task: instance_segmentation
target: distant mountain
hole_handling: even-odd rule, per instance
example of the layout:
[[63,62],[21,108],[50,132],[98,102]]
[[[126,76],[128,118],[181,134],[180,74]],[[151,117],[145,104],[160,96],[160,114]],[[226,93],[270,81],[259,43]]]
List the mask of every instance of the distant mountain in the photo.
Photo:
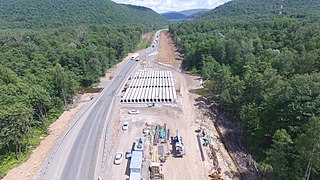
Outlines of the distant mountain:
[[152,10],[144,7],[120,4],[114,2],[109,0],[0,0],[0,29],[13,28],[53,28],[65,26],[73,26],[82,24],[86,25],[93,24],[136,24],[143,23],[145,24],[166,23],[166,19],[161,16]]
[[188,10],[180,11],[180,13],[186,16],[191,16],[195,14],[202,13],[204,13],[210,11],[210,9],[192,9]]
[[182,20],[189,19],[189,18],[194,16],[195,14],[204,13],[210,10],[208,9],[189,9],[191,10],[186,10],[178,12],[173,11],[160,14],[162,15],[162,16],[172,21],[178,20]]
[[170,20],[184,19],[188,17],[188,16],[185,15],[177,12],[172,12],[170,13],[162,14],[162,16]]
[[232,0],[204,14],[197,18],[204,19],[215,19],[238,18],[244,18],[242,17],[251,18],[266,18],[273,17],[281,15],[292,17],[297,17],[312,16],[316,15],[319,16],[320,12],[320,0],[287,0],[283,1],[277,0]]

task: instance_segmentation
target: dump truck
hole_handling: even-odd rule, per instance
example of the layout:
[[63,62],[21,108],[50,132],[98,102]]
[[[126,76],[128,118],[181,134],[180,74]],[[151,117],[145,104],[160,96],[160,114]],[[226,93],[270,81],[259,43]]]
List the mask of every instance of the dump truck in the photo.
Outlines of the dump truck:
[[185,153],[184,147],[182,141],[182,136],[180,136],[180,135],[177,130],[176,136],[173,139],[175,154],[176,157],[183,157],[183,156]]

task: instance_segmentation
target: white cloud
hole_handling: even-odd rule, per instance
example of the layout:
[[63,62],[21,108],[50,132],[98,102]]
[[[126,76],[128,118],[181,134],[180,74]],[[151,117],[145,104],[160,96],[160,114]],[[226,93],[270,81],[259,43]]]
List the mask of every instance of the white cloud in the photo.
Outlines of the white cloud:
[[159,13],[171,11],[180,11],[190,9],[204,8],[208,9],[212,9],[226,2],[231,1],[229,0],[112,0],[115,2],[119,3],[136,5],[148,7],[154,10]]

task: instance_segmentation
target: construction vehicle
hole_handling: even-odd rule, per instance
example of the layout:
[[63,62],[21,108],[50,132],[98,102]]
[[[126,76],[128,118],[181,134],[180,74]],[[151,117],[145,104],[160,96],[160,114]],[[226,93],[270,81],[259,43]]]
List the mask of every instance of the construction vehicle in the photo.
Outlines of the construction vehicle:
[[153,180],[164,180],[164,174],[162,174],[162,168],[160,163],[158,163],[152,162],[149,168],[150,172],[150,179]]
[[143,151],[144,150],[145,138],[146,137],[143,137],[139,138],[138,142],[136,142],[134,147],[134,151]]
[[177,130],[176,135],[173,139],[175,154],[176,157],[183,157],[183,156],[185,153],[184,147],[182,142],[182,138],[178,132]]
[[222,175],[218,172],[211,172],[213,173],[209,174],[210,180],[223,180],[223,179]]

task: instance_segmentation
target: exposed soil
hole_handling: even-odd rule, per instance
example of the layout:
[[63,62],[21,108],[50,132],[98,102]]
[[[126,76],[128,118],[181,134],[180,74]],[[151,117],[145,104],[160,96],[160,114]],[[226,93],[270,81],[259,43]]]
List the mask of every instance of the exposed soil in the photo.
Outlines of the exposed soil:
[[[196,138],[194,130],[199,127],[203,129],[206,135],[205,136],[211,139],[211,147],[203,147],[204,154],[206,159],[204,163],[205,165],[207,175],[213,172],[219,172],[224,179],[241,179],[237,166],[226,149],[220,138],[212,120],[215,117],[207,116],[207,111],[200,108],[197,109],[195,105],[198,103],[199,95],[189,93],[189,90],[202,88],[202,83],[200,77],[193,76],[176,72],[175,75],[178,78],[175,80],[176,88],[181,92],[177,95],[181,102],[183,118],[177,120],[182,122],[175,128],[180,128],[184,135],[192,135],[195,142]],[[174,67],[175,69],[180,68],[183,55],[179,53],[178,49],[173,43],[171,34],[167,32],[162,32],[161,35],[159,49],[159,53],[157,58],[158,62]],[[190,167],[189,163],[183,166],[179,170],[177,167],[177,163],[168,163],[165,165],[165,169],[174,169],[178,172],[173,172],[177,175],[175,176],[166,175],[175,179],[180,176],[178,179],[183,179],[182,176],[188,174],[186,171],[186,166]],[[189,161],[194,162],[199,161],[200,154],[188,154]],[[200,167],[192,169],[192,173],[197,174],[201,177],[202,172]],[[198,145],[194,143],[185,143],[186,149],[194,148]],[[190,176],[186,176],[186,179],[190,179]],[[189,124],[188,126],[184,126],[185,124]],[[196,153],[198,151],[192,151]]]
[[167,32],[161,32],[160,37],[160,39],[158,51],[157,61],[164,64],[170,65],[175,68],[179,68],[182,62],[182,59],[183,55],[181,55],[178,51],[178,49],[174,46],[171,33]]
[[[183,57],[172,43],[171,34],[162,31],[160,38],[160,44],[158,48],[158,54],[156,59],[159,64],[153,63],[152,60],[145,63],[144,70],[170,70],[173,72],[175,85],[177,92],[178,104],[157,104],[151,108],[146,105],[140,104],[121,104],[120,116],[118,127],[120,130],[115,132],[115,137],[117,137],[116,143],[110,144],[113,148],[110,152],[111,154],[109,162],[110,177],[115,180],[128,178],[128,171],[129,161],[125,160],[119,167],[112,164],[113,156],[117,151],[126,151],[138,137],[143,136],[142,131],[145,123],[152,124],[153,130],[156,124],[163,125],[165,122],[170,131],[170,136],[175,136],[177,130],[182,137],[186,153],[182,158],[176,158],[171,154],[166,157],[166,162],[162,165],[164,179],[185,180],[198,180],[209,179],[209,174],[215,172],[224,179],[241,179],[237,166],[224,146],[214,125],[211,114],[207,115],[207,109],[199,105],[200,96],[189,92],[194,89],[202,88],[201,77],[194,76],[182,73],[179,70],[181,63],[180,57]],[[194,131],[200,126],[205,132],[205,136],[211,140],[211,145],[203,148],[205,161],[201,160],[200,150],[197,141],[197,133]],[[121,125],[125,120],[131,124],[129,130],[125,132],[120,129]],[[140,115],[129,115],[128,110],[132,108],[136,109],[140,111]],[[168,141],[169,146],[166,144],[162,144],[168,152],[172,152],[172,147]],[[150,154],[146,156],[144,161],[149,161],[152,159]],[[201,138],[201,143],[205,142]],[[146,165],[143,169],[147,169]]]
[[145,34],[140,38],[144,41],[152,41],[153,39],[153,34],[151,33],[146,33],[148,34]]

